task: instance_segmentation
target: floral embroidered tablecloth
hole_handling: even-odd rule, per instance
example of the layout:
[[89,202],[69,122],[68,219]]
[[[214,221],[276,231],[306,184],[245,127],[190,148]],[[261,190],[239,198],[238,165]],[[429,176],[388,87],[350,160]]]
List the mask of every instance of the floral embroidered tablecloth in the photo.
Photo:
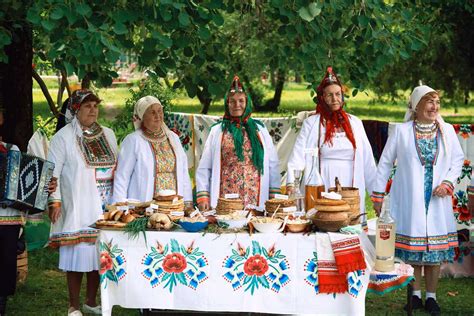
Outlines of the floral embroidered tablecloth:
[[[365,270],[357,274],[348,274],[349,293],[341,294],[319,294],[317,283],[317,263],[315,257],[317,233],[306,237],[301,234],[255,234],[251,237],[246,233],[221,235],[179,232],[146,232],[146,244],[142,236],[132,241],[122,231],[101,230],[98,243],[100,252],[101,298],[103,315],[111,315],[112,307],[118,305],[127,308],[148,308],[203,311],[256,312],[286,314],[303,314],[308,313],[364,315],[365,309],[365,297],[368,286],[370,270]],[[373,253],[373,249],[364,249],[368,243],[363,244],[364,253]]]

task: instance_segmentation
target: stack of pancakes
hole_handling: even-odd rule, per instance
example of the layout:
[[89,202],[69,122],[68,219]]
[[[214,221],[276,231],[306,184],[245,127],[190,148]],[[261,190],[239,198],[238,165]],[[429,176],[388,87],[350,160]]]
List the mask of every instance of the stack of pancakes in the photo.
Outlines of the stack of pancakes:
[[239,210],[243,210],[244,208],[243,200],[238,198],[232,199],[228,199],[220,197],[218,200],[216,210],[217,215],[227,215],[234,212],[235,211]]
[[155,196],[153,203],[158,205],[158,213],[166,214],[174,221],[178,220],[184,217],[184,200],[182,196],[176,195],[169,196]]

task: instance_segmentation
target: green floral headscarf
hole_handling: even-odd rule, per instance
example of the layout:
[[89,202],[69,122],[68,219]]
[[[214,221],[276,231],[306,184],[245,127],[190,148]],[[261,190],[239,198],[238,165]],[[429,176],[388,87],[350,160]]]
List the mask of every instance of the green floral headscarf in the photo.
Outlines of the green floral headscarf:
[[[229,92],[225,94],[224,100],[225,114],[221,123],[222,125],[222,130],[231,133],[234,141],[235,152],[240,162],[244,160],[243,149],[243,142],[244,138],[242,129],[245,129],[250,139],[252,151],[252,162],[261,175],[265,169],[263,168],[264,152],[263,145],[258,136],[258,125],[264,126],[262,122],[254,119],[250,117],[252,112],[252,103],[250,95],[246,93],[241,84],[238,76],[235,76],[230,89]],[[247,104],[244,113],[239,117],[231,117],[228,104],[228,94],[231,93],[240,93],[241,92],[245,93],[247,97]]]

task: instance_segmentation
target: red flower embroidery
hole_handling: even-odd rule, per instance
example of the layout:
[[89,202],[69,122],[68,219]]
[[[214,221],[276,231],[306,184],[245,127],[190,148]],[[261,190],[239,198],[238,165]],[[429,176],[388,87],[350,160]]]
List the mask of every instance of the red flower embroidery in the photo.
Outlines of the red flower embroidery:
[[269,267],[268,266],[267,260],[263,257],[259,255],[256,255],[251,257],[245,262],[244,267],[244,272],[248,275],[255,275],[260,276],[264,275],[267,271]]
[[99,274],[103,274],[112,269],[113,265],[113,263],[112,259],[108,253],[104,251],[105,252],[101,252],[100,257],[100,269]]
[[180,273],[186,268],[187,264],[185,257],[182,254],[178,253],[171,253],[165,257],[163,264],[163,268],[166,272],[171,273]]
[[190,137],[186,135],[181,141],[181,143],[183,146],[189,143],[190,141]]
[[463,221],[470,221],[472,217],[467,207],[467,205],[463,205],[459,207],[457,207],[457,212],[459,213],[458,220]]

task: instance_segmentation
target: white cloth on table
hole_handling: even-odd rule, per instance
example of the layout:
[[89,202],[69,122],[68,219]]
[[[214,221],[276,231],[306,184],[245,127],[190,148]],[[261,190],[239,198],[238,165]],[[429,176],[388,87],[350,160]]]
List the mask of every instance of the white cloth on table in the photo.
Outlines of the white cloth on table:
[[[210,207],[216,207],[220,191],[221,157],[222,137],[223,133],[221,124],[217,124],[212,127],[206,142],[198,168],[196,172],[196,178],[197,192],[207,192],[210,196]],[[280,188],[280,181],[281,177],[279,171],[279,161],[277,153],[271,137],[264,126],[257,125],[259,130],[258,135],[264,149],[264,170],[261,176],[259,202],[259,206],[262,208],[269,197],[270,188]]]
[[97,249],[96,244],[90,243],[79,243],[79,244],[67,246],[61,246],[59,249],[59,269],[64,271],[83,272],[87,272],[96,271],[99,269],[98,262],[99,262]]
[[[427,213],[425,209],[424,190],[424,167],[421,163],[417,151],[412,121],[396,125],[388,139],[378,165],[377,175],[372,189],[377,192],[385,192],[386,184],[391,173],[394,162],[397,161],[397,168],[390,191],[390,211],[397,224],[397,234],[408,236],[404,243],[399,245],[397,236],[397,246],[403,246],[407,250],[413,250],[417,247],[424,246],[434,247],[433,250],[438,250],[440,245],[447,244],[447,237],[439,241],[437,236],[449,236],[449,242],[457,244],[457,236],[452,207],[452,201],[450,196],[442,197],[432,196]],[[433,190],[445,180],[449,181],[454,184],[461,173],[464,157],[461,147],[452,126],[446,123],[441,123],[449,149],[447,150],[443,141],[438,141],[438,156],[433,167]],[[436,237],[428,241],[428,246],[424,241],[418,242],[416,238],[425,238],[431,236]]]
[[[288,162],[287,184],[293,184],[294,180],[294,170],[305,168],[302,184],[307,182],[306,178],[310,173],[312,166],[312,154],[306,150],[321,149],[321,159],[325,159],[324,154],[337,158],[337,152],[341,151],[342,156],[337,159],[331,159],[329,165],[326,160],[322,162],[323,171],[321,175],[327,189],[334,184],[334,179],[324,178],[338,173],[340,182],[344,186],[353,186],[359,188],[360,200],[360,206],[361,214],[365,209],[365,203],[366,189],[371,193],[376,170],[376,166],[371,147],[366,134],[361,120],[350,114],[349,118],[356,144],[356,148],[354,161],[347,160],[349,153],[347,146],[348,139],[345,137],[335,137],[333,140],[333,149],[326,148],[326,144],[324,144],[325,130],[324,126],[320,126],[320,115],[316,114],[307,118],[304,122],[301,130],[294,145],[293,150]],[[350,172],[343,172],[335,171],[336,167],[345,170],[350,170]],[[321,128],[321,135],[318,134]]]
[[[127,199],[135,199],[141,201],[148,201],[152,200],[154,195],[155,176],[155,159],[153,150],[148,140],[143,137],[143,131],[139,129],[126,137],[122,143],[118,161],[117,168],[114,179],[114,191],[112,200],[115,202],[121,202]],[[188,163],[186,154],[177,135],[167,128],[165,131],[175,154],[176,160],[176,169],[177,193],[183,196],[185,201],[193,201],[192,190],[188,169]]]

